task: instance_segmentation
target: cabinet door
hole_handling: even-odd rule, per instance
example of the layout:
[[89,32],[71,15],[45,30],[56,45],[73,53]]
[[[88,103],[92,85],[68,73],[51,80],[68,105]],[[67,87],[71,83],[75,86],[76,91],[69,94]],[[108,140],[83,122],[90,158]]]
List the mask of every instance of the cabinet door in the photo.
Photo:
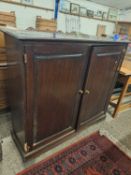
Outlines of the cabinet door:
[[[87,58],[86,53],[87,55],[87,46],[76,44],[52,43],[46,43],[40,46],[28,47],[27,50],[29,60],[27,64],[28,68],[27,70],[28,72],[28,108],[30,120],[29,123],[30,127],[30,131],[29,140],[33,130],[33,142],[35,143],[39,142],[43,140],[49,140],[58,136],[71,132],[75,129],[77,113],[77,111],[80,99],[80,94],[77,92],[81,89],[83,85],[84,77],[86,66]],[[32,124],[32,130],[31,127],[31,122]]]
[[79,119],[79,124],[81,125],[85,123],[95,119],[105,113],[105,108],[109,94],[111,90],[112,85],[114,82],[115,75],[121,59],[120,59],[122,51],[122,46],[97,46],[92,48],[92,51],[90,60],[90,64],[86,82],[85,85],[85,94],[84,92],[81,108]]

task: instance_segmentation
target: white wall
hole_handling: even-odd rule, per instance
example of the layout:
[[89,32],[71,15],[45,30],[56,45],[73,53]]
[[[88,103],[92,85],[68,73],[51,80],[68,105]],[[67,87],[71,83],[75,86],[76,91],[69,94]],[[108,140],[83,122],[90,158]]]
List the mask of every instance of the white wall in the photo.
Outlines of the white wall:
[[122,21],[127,21],[131,22],[131,10],[122,10],[120,11],[119,12],[119,20]]
[[35,24],[36,16],[43,16],[43,17],[48,19],[53,18],[53,12],[41,10],[42,9],[37,9],[21,6],[16,5],[12,4],[8,4],[3,2],[0,2],[0,11],[15,11],[16,16],[16,20],[17,28],[22,29],[26,29],[28,27],[34,27],[35,29]]
[[[66,21],[65,23],[66,19],[65,20],[66,16],[68,19],[68,16],[70,20],[73,19],[71,20],[76,20],[76,21],[80,20],[80,32],[85,34],[92,35],[96,35],[97,29],[97,25],[99,24],[106,25],[106,34],[108,35],[112,35],[114,31],[115,27],[115,24],[113,23],[100,21],[98,20],[91,19],[79,17],[73,17],[67,14],[67,15],[60,13],[59,12],[58,21],[58,30],[65,32],[70,32],[74,30],[70,29],[65,29],[67,28],[66,25]],[[68,25],[68,28],[71,28],[71,25]]]
[[[17,27],[20,29],[25,29],[28,27],[34,27],[35,29],[35,22],[36,16],[41,16],[44,18],[50,19],[53,18],[54,14],[54,13],[50,11],[46,11],[41,9],[36,9],[29,7],[19,6],[14,4],[10,4],[2,2],[0,2],[0,11],[15,11],[17,19]],[[80,32],[83,33],[91,35],[96,35],[97,27],[98,24],[101,24],[106,25],[106,34],[111,35],[113,32],[116,24],[108,22],[104,22],[97,20],[90,19],[81,17],[77,17],[69,15],[64,15],[66,14],[59,13],[58,18],[58,30],[60,30],[64,32],[67,32],[66,19],[75,20],[79,23],[74,25],[78,27],[79,24],[80,26]],[[108,7],[97,4],[84,0],[69,0],[74,3],[75,3],[92,10],[101,10],[107,12],[108,12]],[[54,9],[54,0],[34,0],[34,5],[35,5],[52,9]],[[69,30],[70,31],[72,31],[71,27]],[[21,0],[17,0],[18,3]]]
[[34,4],[35,5],[43,7],[45,7],[49,8],[54,9],[54,7],[55,1],[53,0],[33,0]]

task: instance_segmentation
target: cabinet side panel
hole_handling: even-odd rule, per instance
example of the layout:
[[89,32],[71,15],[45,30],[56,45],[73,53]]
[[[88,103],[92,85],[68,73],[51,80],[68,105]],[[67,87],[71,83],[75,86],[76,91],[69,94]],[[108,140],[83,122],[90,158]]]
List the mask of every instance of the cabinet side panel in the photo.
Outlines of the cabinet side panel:
[[8,96],[9,104],[11,109],[11,113],[13,130],[19,142],[23,145],[25,142],[25,138],[24,125],[25,127],[24,120],[26,108],[25,105],[26,100],[25,95],[25,71],[23,59],[23,48],[21,42],[7,35],[5,37],[6,41],[7,51],[8,69]]

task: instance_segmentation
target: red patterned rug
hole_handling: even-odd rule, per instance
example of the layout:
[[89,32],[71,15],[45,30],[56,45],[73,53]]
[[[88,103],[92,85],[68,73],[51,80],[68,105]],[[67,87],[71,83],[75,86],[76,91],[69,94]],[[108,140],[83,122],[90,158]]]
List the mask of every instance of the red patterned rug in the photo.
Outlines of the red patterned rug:
[[96,133],[88,137],[83,139],[59,152],[51,157],[36,164],[31,166],[31,167],[17,174],[18,175],[131,175],[131,159],[130,159],[105,137],[101,136],[97,133]]

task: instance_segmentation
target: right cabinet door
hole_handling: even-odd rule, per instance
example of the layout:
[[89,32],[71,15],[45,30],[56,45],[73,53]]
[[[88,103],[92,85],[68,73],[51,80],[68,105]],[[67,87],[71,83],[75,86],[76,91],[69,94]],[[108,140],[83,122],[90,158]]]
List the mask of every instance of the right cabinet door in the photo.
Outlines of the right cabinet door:
[[85,84],[85,88],[80,110],[79,119],[79,125],[82,125],[92,120],[94,120],[101,116],[105,113],[105,109],[107,102],[109,98],[109,95],[112,89],[115,77],[117,69],[120,64],[123,47],[124,46],[115,46],[109,45],[107,46],[96,46],[92,48],[91,56],[90,59],[90,63]]

